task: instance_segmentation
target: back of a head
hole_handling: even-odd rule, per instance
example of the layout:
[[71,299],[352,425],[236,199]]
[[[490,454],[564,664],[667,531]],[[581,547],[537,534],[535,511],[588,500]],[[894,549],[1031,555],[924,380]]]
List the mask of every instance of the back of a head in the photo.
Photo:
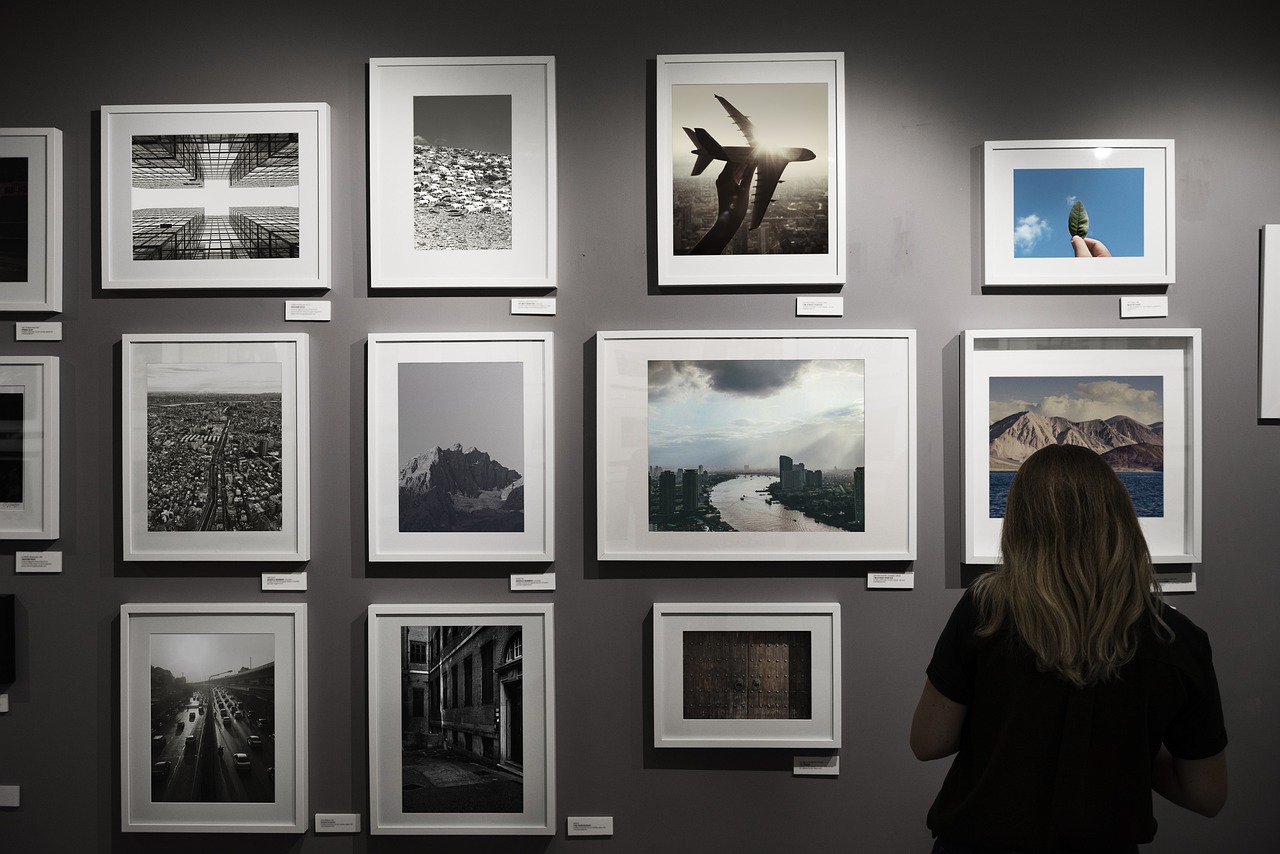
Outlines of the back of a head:
[[1085,447],[1053,444],[1039,450],[1025,460],[1010,485],[1002,531],[1000,568],[977,585],[986,619],[983,633],[994,631],[1009,618],[1016,633],[1032,648],[1042,669],[1055,671],[1074,684],[1086,684],[1110,677],[1133,655],[1137,640],[1134,627],[1146,613],[1158,618],[1158,595],[1152,592],[1153,575],[1147,546],[1129,494],[1117,475],[1101,457]]

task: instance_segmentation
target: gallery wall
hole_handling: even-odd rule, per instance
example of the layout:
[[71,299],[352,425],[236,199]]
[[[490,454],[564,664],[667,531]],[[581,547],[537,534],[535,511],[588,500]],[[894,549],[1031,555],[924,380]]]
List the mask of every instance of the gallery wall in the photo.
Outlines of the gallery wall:
[[[959,336],[964,329],[1197,327],[1204,331],[1203,562],[1195,566],[1198,590],[1172,601],[1212,636],[1230,739],[1231,797],[1220,817],[1207,821],[1158,801],[1155,852],[1263,851],[1280,797],[1278,630],[1280,425],[1257,420],[1258,228],[1280,220],[1280,62],[1266,30],[1228,4],[1195,16],[1161,3],[1113,3],[1099,9],[1015,4],[787,4],[749,0],[729,4],[415,3],[393,0],[148,6],[26,4],[8,10],[0,70],[0,127],[59,127],[65,135],[65,305],[61,314],[0,317],[0,353],[61,356],[61,574],[14,574],[14,542],[0,548],[0,591],[17,594],[18,671],[0,720],[0,784],[21,786],[21,807],[0,809],[0,847],[12,852],[189,851],[403,852],[439,843],[446,852],[847,851],[914,852],[930,845],[923,819],[948,762],[916,763],[907,747],[907,728],[934,640],[972,572],[962,566]],[[555,603],[558,827],[554,837],[416,839],[350,834],[227,837],[120,833],[119,605],[130,602],[306,602],[309,615],[310,813],[360,813],[369,826],[366,606],[375,603]],[[613,329],[816,329],[834,328],[918,330],[918,553],[912,565],[841,562],[599,562],[595,556],[595,332]],[[509,291],[371,295],[367,265],[366,62],[372,56],[555,55],[557,78],[559,279],[554,317],[512,316]],[[657,54],[843,50],[847,89],[848,281],[842,288],[660,289],[652,279],[654,59]],[[285,323],[282,293],[163,295],[100,289],[98,114],[101,105],[313,101],[332,106],[333,282],[329,323]],[[555,591],[511,593],[512,564],[370,564],[365,541],[365,336],[372,332],[551,330],[555,335]],[[120,337],[128,332],[308,332],[311,343],[311,555],[306,593],[261,592],[261,565],[121,561]],[[984,139],[1171,138],[1176,141],[1177,282],[1167,288],[1168,317],[1121,320],[1118,291],[985,293],[981,284],[979,209]],[[793,777],[794,750],[653,749],[650,630],[653,602],[840,602],[843,618],[843,741],[838,778]],[[14,342],[8,320],[60,320],[61,342]],[[796,317],[795,297],[816,292],[844,297],[843,317]],[[612,838],[566,839],[565,816],[613,816]],[[867,590],[867,571],[913,570],[914,590]]]

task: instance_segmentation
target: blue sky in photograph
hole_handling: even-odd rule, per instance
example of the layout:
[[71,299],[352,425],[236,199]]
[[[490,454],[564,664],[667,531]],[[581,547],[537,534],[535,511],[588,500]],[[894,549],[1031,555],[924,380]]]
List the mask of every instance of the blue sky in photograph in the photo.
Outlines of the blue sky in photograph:
[[1125,415],[1145,424],[1164,421],[1163,376],[1032,376],[1028,377],[990,377],[989,415],[991,424],[1013,413],[1031,411],[1047,417],[1059,416],[1075,422]]
[[1083,202],[1090,220],[1088,237],[1100,240],[1114,257],[1140,257],[1144,255],[1144,169],[1125,168],[1015,169],[1013,181],[1014,225],[1014,255],[1019,258],[1049,258],[1073,256],[1068,225],[1069,213],[1076,199]]
[[864,465],[864,360],[782,360],[649,361],[648,366],[648,463],[668,468],[687,467],[777,469],[779,455],[787,455],[811,469],[844,469]]

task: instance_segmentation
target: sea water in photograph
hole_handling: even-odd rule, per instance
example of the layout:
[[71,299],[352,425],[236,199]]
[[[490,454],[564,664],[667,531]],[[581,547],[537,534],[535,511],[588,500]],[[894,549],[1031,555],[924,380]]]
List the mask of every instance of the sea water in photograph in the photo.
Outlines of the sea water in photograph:
[[671,86],[674,254],[824,254],[828,252],[828,108],[826,83],[758,83],[754,84],[678,84]]
[[133,260],[137,261],[299,258],[299,137],[297,133],[230,133],[187,135],[137,135],[132,137],[131,192]]
[[407,813],[520,813],[523,809],[524,715],[523,711],[522,632],[520,626],[495,625],[420,625],[401,628],[402,694],[402,810]]
[[488,95],[414,96],[413,101],[413,191],[415,250],[503,250],[512,249],[512,98],[510,94]]
[[1071,223],[1073,207],[1087,212],[1088,237],[1103,242],[1111,256],[1140,257],[1144,255],[1144,170],[1140,168],[1101,168],[1015,169],[1013,176],[1014,220],[1014,254],[1016,258],[1074,257]]
[[277,362],[220,362],[212,363],[159,363],[147,365],[147,531],[279,531],[283,521],[283,460],[282,364]]
[[151,728],[152,802],[275,802],[275,636],[269,633],[158,633],[150,635],[150,724]]
[[524,532],[524,483],[523,364],[518,362],[423,362],[398,365],[398,472],[399,530],[403,532]]
[[683,660],[682,706],[684,719],[810,719],[812,714],[812,636],[810,631],[747,631],[686,631],[682,632]]
[[861,359],[648,361],[648,485],[649,531],[808,532],[861,531],[865,529],[864,360]]
[[25,157],[0,157],[0,283],[11,282],[26,282],[29,277],[29,207],[28,178],[29,160]]
[[0,506],[20,507],[23,500],[24,490],[24,395],[21,389],[0,386]]
[[1092,449],[1111,465],[1127,488],[1139,517],[1163,517],[1164,510],[1162,376],[1122,377],[1035,376],[1031,377],[994,377],[990,378],[989,479],[989,518],[1003,518],[1009,485],[1023,460],[1048,444],[1076,444]]

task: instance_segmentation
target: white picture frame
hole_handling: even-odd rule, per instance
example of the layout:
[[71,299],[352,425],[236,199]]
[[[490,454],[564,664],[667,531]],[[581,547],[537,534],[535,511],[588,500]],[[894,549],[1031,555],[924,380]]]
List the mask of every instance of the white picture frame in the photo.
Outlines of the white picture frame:
[[[1148,480],[1148,487],[1130,486],[1137,510],[1154,564],[1184,564],[1200,562],[1202,509],[1201,346],[1200,329],[1077,329],[967,330],[962,334],[962,443],[964,462],[965,563],[997,564],[1002,514],[1000,497],[1016,467],[1003,461],[1035,450],[1024,442],[1005,450],[1003,435],[1015,436],[1021,428],[1015,422],[1019,412],[1062,418],[1074,423],[1057,426],[1058,436],[1090,431],[1106,419],[1124,438],[1095,447],[1121,474],[1122,479]],[[1160,451],[1153,459],[1161,466],[1158,478],[1141,456],[1156,440],[1134,441],[1144,433],[1123,423],[1132,420],[1158,431]],[[1005,470],[998,481],[992,478],[993,465]],[[1123,455],[1114,462],[1107,453]]]
[[1259,417],[1263,419],[1280,419],[1280,224],[1266,224],[1261,230],[1259,357]]
[[[597,380],[597,557],[603,560],[914,560],[916,545],[916,363],[914,330],[636,331],[599,331],[596,340]],[[764,423],[775,417],[799,424],[770,437]],[[704,392],[718,385],[721,393],[688,392],[683,403],[674,394],[688,383],[701,384]],[[734,442],[719,445],[709,439],[731,431],[742,433]],[[727,368],[743,375],[725,382],[709,375]],[[827,507],[805,512],[803,492]],[[739,432],[734,425],[744,418],[759,425]],[[781,471],[787,465],[795,481],[783,484]],[[651,403],[651,397],[669,402],[661,413]],[[663,484],[664,472],[679,478],[679,485]],[[697,498],[683,499],[684,489],[696,490]],[[683,509],[689,500],[697,502],[693,513]],[[815,430],[837,441],[819,441]],[[684,474],[699,470],[695,483]]]
[[[1166,285],[1175,282],[1175,152],[1173,139],[1067,139],[1063,140],[985,141],[983,164],[983,254],[985,286],[1117,286]],[[1075,257],[1068,222],[1075,201],[1081,202],[1091,224],[1087,238],[1101,240],[1110,257]]]
[[330,111],[326,103],[266,103],[258,104],[116,105],[101,107],[102,239],[102,289],[241,291],[247,289],[291,291],[329,289],[331,282]]
[[[656,189],[657,281],[659,286],[746,286],[843,285],[846,278],[846,206],[844,53],[796,53],[659,55],[656,60]],[[720,187],[725,201],[705,203],[705,186]],[[726,200],[737,197],[731,187],[750,195],[752,209]],[[762,146],[779,146],[768,159],[759,155]],[[720,217],[720,206],[742,214]]]
[[61,311],[63,295],[63,145],[61,129],[47,128],[0,128],[0,220],[3,224],[3,239],[0,243],[0,311]]
[[[555,672],[553,606],[549,604],[426,604],[374,605],[368,609],[369,684],[370,832],[375,835],[445,834],[450,835],[553,835],[557,832],[555,774]],[[481,778],[458,765],[486,769],[487,786],[475,788]],[[434,749],[434,758],[418,755]]]
[[308,785],[307,605],[299,603],[265,604],[146,604],[122,604],[120,611],[120,740],[121,828],[123,832],[254,833],[303,833],[309,828]]
[[[368,499],[369,560],[374,561],[551,561],[554,553],[554,440],[553,337],[551,332],[505,333],[385,333],[368,335]],[[461,481],[450,478],[449,472],[466,472]]]
[[[369,59],[369,147],[370,287],[373,292],[401,289],[551,289],[557,287],[555,60],[550,56],[386,57]],[[484,222],[484,228],[469,224],[464,235],[452,223]],[[431,184],[436,171],[442,180]]]
[[60,358],[55,356],[0,356],[0,540],[56,540],[59,535],[60,501]]
[[653,690],[654,746],[658,748],[750,748],[835,749],[841,746],[842,725],[840,604],[836,603],[658,603],[653,606]]
[[[304,333],[159,333],[122,335],[123,557],[125,561],[306,561],[310,555],[309,400],[308,336]],[[209,499],[208,470],[224,485]],[[235,429],[237,413],[245,419],[245,428]],[[245,412],[226,411],[232,406],[245,408]]]

